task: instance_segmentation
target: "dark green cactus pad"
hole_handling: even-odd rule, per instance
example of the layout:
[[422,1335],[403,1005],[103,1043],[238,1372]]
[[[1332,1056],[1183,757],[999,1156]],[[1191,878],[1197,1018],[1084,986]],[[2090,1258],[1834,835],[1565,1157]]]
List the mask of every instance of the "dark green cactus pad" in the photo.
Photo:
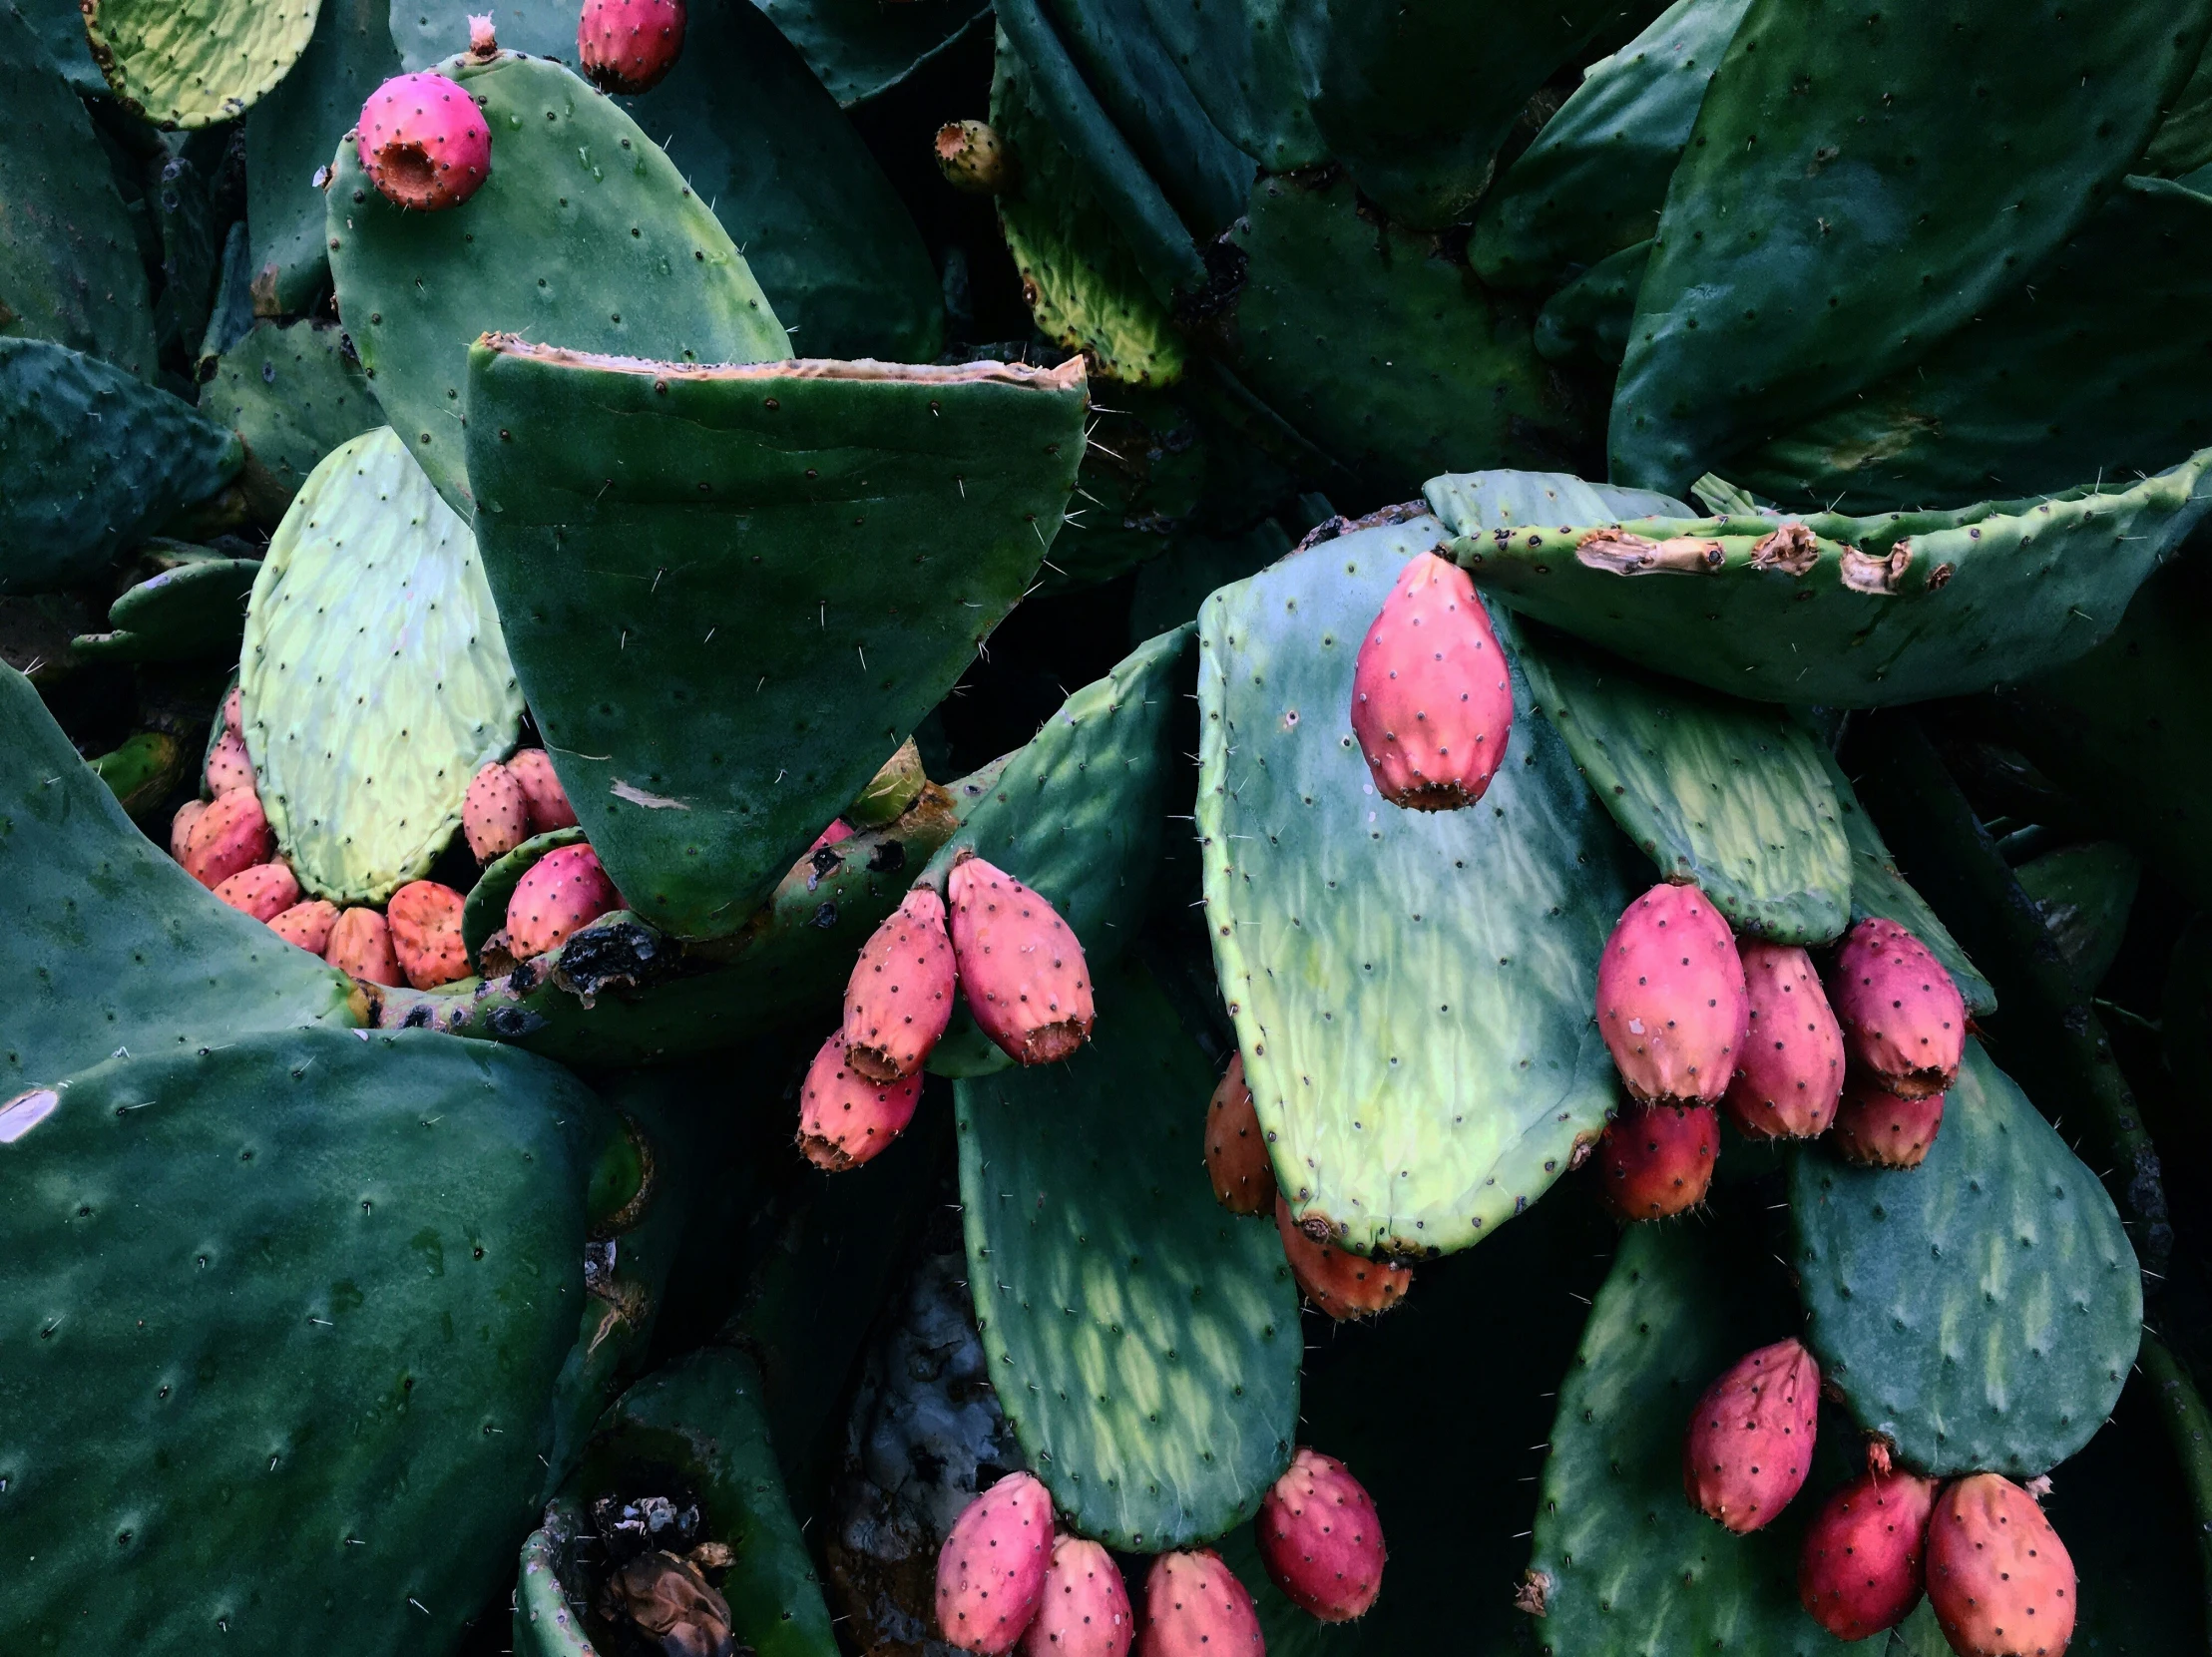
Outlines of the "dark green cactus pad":
[[84,0],[84,14],[93,56],[118,101],[130,111],[163,128],[200,128],[235,119],[281,81],[310,42],[321,0]]
[[157,344],[163,353],[191,355],[205,335],[221,251],[208,180],[189,157],[161,154],[147,164],[144,202],[157,229],[161,248],[160,285],[155,302]]
[[13,9],[34,29],[43,45],[56,62],[72,90],[80,95],[107,96],[109,88],[91,54],[83,15],[76,0],[18,0]]
[[210,418],[234,430],[245,444],[247,457],[240,481],[258,518],[275,523],[318,463],[344,442],[384,424],[382,413],[340,328],[303,321],[286,324],[262,321],[217,361],[215,375],[202,394],[202,408]]
[[2144,172],[2178,179],[2212,163],[2212,61],[2201,55],[2189,79],[2166,112],[2140,159]]
[[[2102,192],[2119,181],[2194,68],[2212,20],[2206,1],[2028,14],[1996,0],[1869,15],[1839,0],[1753,0],[1701,105],[1689,146],[1672,178],[1616,391],[1607,446],[1611,474],[1623,482],[1677,489],[1753,441],[1839,403],[1927,354],[1930,345],[1982,313],[2085,222]],[[1960,100],[1960,64],[1975,65],[1974,99]]]
[[72,644],[80,655],[146,662],[207,660],[221,663],[235,660],[245,621],[246,603],[260,568],[258,560],[209,559],[183,563],[127,590],[110,609],[108,633],[82,636]]
[[2106,841],[2059,848],[2019,865],[2014,872],[2021,888],[2037,906],[2083,996],[2093,995],[2110,969],[2121,947],[2140,881],[2141,860],[2125,846]]
[[1817,1464],[1808,1489],[1766,1528],[1740,1537],[1703,1515],[1683,1497],[1682,1437],[1697,1399],[1714,1379],[1749,1351],[1793,1334],[1797,1317],[1756,1236],[1738,1228],[1651,1223],[1628,1226],[1563,1380],[1541,1480],[1528,1588],[1541,1594],[1546,1613],[1534,1630],[1544,1651],[1578,1657],[1655,1657],[1662,1653],[1758,1652],[1763,1657],[1830,1657],[1848,1650],[1802,1611],[1795,1582],[1800,1542],[1821,1490],[1842,1477]]
[[468,349],[479,333],[504,329],[573,347],[703,363],[751,362],[788,356],[787,338],[732,240],[662,150],[619,107],[557,64],[503,53],[487,65],[456,59],[447,72],[481,104],[492,133],[492,168],[486,183],[461,207],[437,212],[404,211],[370,186],[351,141],[338,143],[327,196],[329,252],[338,305],[385,415],[455,511],[470,513],[466,466]]
[[1032,577],[1058,528],[1084,444],[1082,363],[1048,371],[986,363],[953,369],[818,363],[709,368],[588,357],[506,341],[477,349],[471,397],[483,401],[469,456],[484,505],[477,525],[510,648],[569,799],[613,878],[641,917],[681,938],[735,933],[810,842],[948,690]]
[[1616,366],[1623,356],[1636,299],[1651,249],[1648,239],[1606,256],[1548,299],[1536,319],[1534,341],[1539,354],[1553,362]]
[[562,1574],[570,1568],[575,1543],[588,1522],[578,1501],[561,1497],[548,1505],[541,1525],[527,1537],[522,1547],[514,1603],[511,1652],[522,1657],[600,1657],[586,1631],[577,1605],[571,1605]]
[[1201,767],[1196,812],[1214,961],[1283,1193],[1300,1218],[1322,1218],[1356,1251],[1422,1255],[1467,1248],[1537,1200],[1602,1126],[1615,1097],[1612,1067],[1590,1017],[1603,938],[1632,891],[1628,853],[1551,726],[1531,716],[1528,684],[1520,681],[1506,760],[1480,804],[1462,812],[1404,812],[1378,797],[1348,724],[1357,647],[1408,557],[1440,543],[1444,528],[1426,516],[1327,540],[1209,599],[1200,619]]
[[586,842],[582,827],[570,826],[534,836],[484,867],[475,885],[465,894],[463,917],[463,940],[472,963],[478,958],[486,941],[505,927],[507,907],[521,878],[550,851]]
[[92,769],[110,789],[133,820],[146,820],[151,829],[164,827],[154,817],[184,783],[189,772],[188,755],[176,738],[166,732],[142,731],[133,734],[114,750],[88,761]]
[[1889,1437],[1904,1464],[1941,1476],[1991,1469],[2019,1479],[2043,1473],[2080,1450],[2107,1418],[2135,1359],[2143,1313],[2137,1261],[2108,1194],[2015,1085],[1970,1040],[1936,1140],[1920,1168],[1902,1171],[1852,1168],[1819,1148],[1799,1151],[1789,1170],[1795,1272],[1808,1316],[1807,1341],[1862,1428]]
[[1149,1553],[1209,1540],[1248,1517],[1288,1462],[1297,1431],[1298,1371],[1302,1348],[1295,1290],[1271,1221],[1233,1216],[1215,1202],[1203,1162],[1204,1101],[1217,1077],[1148,975],[1125,966],[1097,977],[1098,1035],[1069,1062],[956,1082],[962,1198],[971,1285],[993,1386],[1031,1463],[1069,1527],[1120,1549]]
[[842,108],[852,108],[896,86],[954,42],[990,10],[975,0],[915,0],[891,8],[873,0],[757,0],[758,4],[805,59],[810,69]]

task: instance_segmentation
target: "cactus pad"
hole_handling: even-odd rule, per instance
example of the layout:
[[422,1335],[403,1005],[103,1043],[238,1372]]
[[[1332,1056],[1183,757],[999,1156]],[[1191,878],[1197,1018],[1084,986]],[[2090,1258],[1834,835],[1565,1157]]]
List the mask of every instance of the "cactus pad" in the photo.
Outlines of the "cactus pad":
[[215,377],[203,394],[203,410],[210,418],[235,431],[246,446],[247,461],[240,480],[253,510],[267,522],[276,522],[319,461],[340,445],[383,424],[383,416],[339,328],[301,320],[289,324],[261,321],[217,360]]
[[164,128],[200,128],[235,119],[283,79],[309,43],[316,21],[320,0],[83,0],[93,56],[122,106]]
[[128,589],[110,609],[110,632],[85,636],[73,641],[80,654],[134,661],[234,661],[243,627],[247,599],[259,573],[259,561],[246,559],[204,558],[184,562]]

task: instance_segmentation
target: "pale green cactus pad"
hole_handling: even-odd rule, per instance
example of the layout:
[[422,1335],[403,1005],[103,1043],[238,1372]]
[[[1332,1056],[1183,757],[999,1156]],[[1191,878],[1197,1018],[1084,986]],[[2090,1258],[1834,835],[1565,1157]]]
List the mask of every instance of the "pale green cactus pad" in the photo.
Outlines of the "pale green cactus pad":
[[312,37],[321,0],[87,0],[84,9],[93,55],[120,103],[165,128],[199,128],[235,119],[283,79]]
[[459,824],[463,796],[477,768],[513,748],[523,703],[473,538],[389,428],[377,428],[334,451],[310,475],[273,539],[248,609],[241,663],[245,735],[267,816],[304,890],[339,903],[380,902],[401,884],[422,876]]

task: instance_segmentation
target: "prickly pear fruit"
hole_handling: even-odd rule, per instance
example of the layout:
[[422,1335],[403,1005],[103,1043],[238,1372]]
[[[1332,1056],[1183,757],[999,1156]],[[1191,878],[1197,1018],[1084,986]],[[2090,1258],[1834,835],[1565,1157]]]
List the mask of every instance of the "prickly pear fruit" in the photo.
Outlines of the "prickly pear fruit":
[[1719,1118],[1712,1105],[1629,1104],[1621,1109],[1599,1137],[1596,1156],[1602,1201],[1621,1219],[1636,1221],[1659,1219],[1682,1213],[1705,1200],[1719,1146]]
[[325,955],[331,933],[340,913],[335,905],[323,900],[311,900],[294,904],[268,921],[269,929],[290,943],[317,956]]
[[1902,1622],[1918,1603],[1924,1590],[1926,1538],[1938,1487],[1934,1480],[1903,1472],[1880,1476],[1870,1472],[1832,1493],[1808,1529],[1801,1551],[1798,1582],[1801,1601],[1816,1621],[1843,1640],[1859,1640]]
[[394,953],[411,987],[426,991],[470,976],[469,960],[462,934],[463,896],[458,891],[434,881],[421,880],[405,884],[393,893],[386,910]]
[[924,1079],[919,1072],[884,1083],[859,1073],[851,1063],[842,1030],[831,1034],[813,1059],[802,1085],[802,1111],[797,1139],[799,1149],[811,1162],[828,1171],[843,1171],[866,1162],[889,1146],[911,1121]]
[[1287,1202],[1278,1194],[1275,1200],[1276,1221],[1295,1282],[1305,1298],[1338,1322],[1380,1314],[1398,1305],[1410,1290],[1414,1272],[1410,1266],[1366,1258],[1312,1239],[1293,1222]]
[[372,909],[357,907],[344,910],[332,924],[323,957],[329,965],[361,981],[394,988],[405,982],[391,942],[389,926],[384,916]]
[[256,789],[255,775],[241,737],[225,729],[207,757],[204,778],[211,794],[218,797],[241,789],[251,791]]
[[523,749],[511,756],[506,764],[523,789],[529,803],[530,827],[533,835],[579,824],[551,759],[543,749]]
[[1705,895],[1697,887],[1660,884],[1630,903],[1605,944],[1597,976],[1597,1014],[1601,1034],[1631,1094],[1644,1101],[1712,1105],[1723,1095],[1733,1073],[1749,1012],[1744,969],[1731,932]]
[[1024,1065],[1043,1064],[1068,1057],[1090,1036],[1095,1020],[1093,993],[1081,944],[1054,907],[1020,881],[964,848],[956,857],[948,882],[951,937],[959,982],[976,1024],[990,1039]]
[[255,793],[241,789],[219,797],[192,822],[182,862],[188,873],[211,890],[237,873],[272,860],[276,843]]
[[1940,1092],[1926,1097],[1906,1098],[1894,1094],[1877,1080],[1854,1074],[1847,1083],[1833,1126],[1832,1141],[1837,1152],[1849,1161],[1865,1165],[1898,1169],[1919,1167],[1937,1139],[1944,1112],[1946,1095]]
[[494,760],[480,768],[465,791],[461,821],[466,842],[480,864],[487,864],[511,851],[530,838],[529,801],[519,781],[506,765]]
[[1255,1522],[1258,1546],[1266,1572],[1288,1598],[1322,1622],[1345,1622],[1364,1615],[1378,1595],[1387,1554],[1375,1503],[1342,1462],[1308,1448],[1299,1448],[1285,1473],[1268,1489]]
[[1362,641],[1356,661],[1351,716],[1355,736],[1382,797],[1409,810],[1448,810],[1470,806],[1481,798],[1505,757],[1514,713],[1509,665],[1470,578],[1452,562],[1428,552],[1408,562]]
[[1828,988],[1852,1069],[1880,1079],[1891,1092],[1908,1099],[1944,1092],[1955,1078],[1963,1053],[1967,1017],[1962,996],[1944,968],[1912,932],[1885,918],[1869,917],[1852,928],[1839,948],[1830,971]]
[[2076,1613],[2076,1577],[2069,1554],[2036,1502],[2027,1492],[1998,1474],[1981,1473],[1956,1481],[1938,1499],[1930,1525],[1927,1554],[1927,1592],[1947,1640],[1962,1657],[2059,1657],[2072,1637]]
[[249,868],[231,876],[214,888],[215,896],[223,903],[264,923],[269,922],[298,902],[300,889],[291,869],[280,860]]
[[1154,1560],[1146,1577],[1144,1619],[1137,1641],[1137,1657],[1264,1657],[1265,1646],[1256,1612],[1248,1591],[1213,1550],[1160,1553]]
[[1268,1149],[1245,1078],[1240,1049],[1233,1051],[1228,1066],[1209,1101],[1205,1131],[1205,1157],[1217,1200],[1232,1213],[1253,1216],[1269,1213],[1277,1198],[1277,1186]]
[[575,845],[549,852],[521,876],[509,901],[506,918],[511,953],[517,961],[529,960],[560,945],[570,935],[597,918],[621,907],[621,899],[589,845]]
[[1845,1077],[1840,1030],[1808,954],[1798,947],[1746,941],[1737,947],[1747,983],[1749,1017],[1722,1104],[1730,1120],[1748,1139],[1815,1137],[1826,1130],[1834,1115]]
[[1049,1492],[1033,1474],[1019,1471],[1001,1479],[962,1510],[938,1557],[936,1608],[940,1632],[957,1649],[988,1655],[1012,1650],[1039,1610],[1052,1555],[1053,1513]]
[[1106,1549],[1095,1541],[1063,1534],[1055,1543],[1045,1580],[1040,1609],[1020,1642],[1024,1657],[1125,1657],[1135,1636],[1131,1607],[1119,1569]]
[[583,0],[577,39],[580,66],[584,74],[605,92],[626,95],[642,94],[660,83],[672,68],[681,51],[686,23],[685,0]]
[[226,693],[221,706],[221,720],[224,728],[228,733],[242,737],[242,689],[234,683]]
[[938,129],[932,146],[941,175],[957,190],[969,195],[994,196],[1009,194],[1019,174],[1014,153],[1003,138],[985,122],[969,119],[947,123]]
[[927,886],[913,888],[864,945],[846,987],[843,1026],[850,1066],[862,1076],[886,1083],[916,1074],[942,1036],[951,1017],[956,981],[955,959],[942,898]]
[[183,863],[193,826],[198,819],[208,808],[208,802],[192,798],[180,806],[173,819],[170,840],[170,847],[173,857]]
[[832,821],[808,847],[808,855],[853,837],[854,830],[840,818]]
[[445,75],[423,72],[392,77],[376,89],[362,106],[354,140],[359,162],[380,194],[400,207],[434,211],[459,206],[478,190],[490,173],[491,134],[486,120],[469,93]]
[[1771,1522],[1800,1490],[1809,1471],[1816,1441],[1819,1371],[1810,1353],[1794,1338],[1755,1350],[1708,1387],[1691,1416],[1684,1443],[1683,1473],[1685,1491],[1691,1503],[1732,1531],[1746,1534]]

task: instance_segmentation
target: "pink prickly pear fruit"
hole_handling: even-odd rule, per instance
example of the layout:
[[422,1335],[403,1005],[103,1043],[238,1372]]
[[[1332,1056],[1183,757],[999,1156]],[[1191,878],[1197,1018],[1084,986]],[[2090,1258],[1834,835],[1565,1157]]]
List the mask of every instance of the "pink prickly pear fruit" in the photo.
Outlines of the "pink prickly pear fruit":
[[826,847],[834,845],[852,837],[855,831],[839,817],[833,820],[816,838],[807,849],[809,855]]
[[387,918],[372,909],[357,907],[342,911],[331,926],[323,957],[328,964],[358,980],[388,987],[397,987],[405,981],[392,945]]
[[275,840],[256,795],[244,789],[219,796],[191,825],[182,862],[188,873],[211,890],[239,872],[270,861],[275,853]]
[[551,851],[522,875],[511,896],[506,915],[510,952],[518,962],[531,959],[556,947],[576,931],[596,919],[621,907],[621,898],[590,846],[576,845]]
[[183,863],[193,826],[208,807],[208,802],[192,798],[180,806],[174,817],[170,837],[170,847],[173,857]]
[[1307,1448],[1298,1449],[1288,1468],[1264,1496],[1256,1522],[1257,1543],[1267,1574],[1288,1598],[1322,1622],[1346,1622],[1364,1615],[1379,1593],[1387,1552],[1374,1500],[1340,1461]]
[[1216,1198],[1224,1208],[1240,1216],[1266,1215],[1276,1204],[1278,1189],[1267,1145],[1245,1077],[1240,1048],[1233,1052],[1228,1066],[1209,1101],[1205,1130],[1205,1157]]
[[1154,1560],[1146,1577],[1144,1619],[1137,1640],[1137,1657],[1264,1657],[1265,1645],[1251,1595],[1212,1549],[1160,1553]]
[[1605,944],[1597,975],[1597,1014],[1601,1034],[1630,1092],[1639,1100],[1684,1105],[1717,1103],[1732,1077],[1750,1010],[1744,968],[1728,926],[1698,887],[1660,884],[1630,903]]
[[425,991],[468,977],[471,969],[462,933],[463,895],[439,882],[419,880],[400,887],[389,900],[386,912],[394,953],[411,987]]
[[298,903],[300,890],[292,871],[282,861],[273,861],[246,869],[229,877],[214,888],[215,896],[223,903],[265,924]]
[[1834,1119],[1832,1138],[1835,1149],[1846,1160],[1863,1165],[1896,1169],[1917,1168],[1926,1158],[1938,1135],[1945,1110],[1945,1093],[1913,1098],[1900,1097],[1872,1078],[1856,1075],[1847,1080],[1840,1107]]
[[579,61],[585,75],[606,92],[627,95],[642,94],[660,83],[672,68],[681,52],[686,22],[685,0],[583,0],[578,31]]
[[1126,1657],[1134,1637],[1132,1610],[1119,1569],[1105,1546],[1087,1539],[1065,1534],[1056,1540],[1045,1579],[1040,1609],[1021,1640],[1022,1657]]
[[2060,1657],[2073,1635],[2077,1607],[2076,1576],[2069,1554],[2032,1495],[1998,1474],[1981,1473],[1956,1481],[1938,1499],[1930,1525],[1927,1554],[1927,1592],[1947,1641],[1963,1657]]
[[939,1554],[936,1587],[936,1611],[941,1634],[957,1649],[991,1656],[1011,1651],[1040,1610],[1051,1560],[1054,1531],[1052,1501],[1043,1483],[1028,1472],[1008,1474],[974,1499],[957,1519]]
[[520,846],[530,835],[529,801],[519,780],[506,765],[493,761],[480,768],[465,791],[462,814],[463,833],[470,850],[480,864],[487,864]]
[[531,832],[535,835],[578,825],[578,820],[550,758],[543,749],[524,749],[511,756],[506,764],[521,786],[528,800]]
[[1902,1622],[1918,1603],[1924,1591],[1927,1532],[1938,1489],[1936,1481],[1909,1473],[1876,1474],[1871,1471],[1832,1493],[1808,1529],[1801,1550],[1798,1581],[1801,1602],[1818,1623],[1843,1640],[1860,1640]]
[[310,900],[295,904],[270,919],[267,924],[280,937],[311,954],[323,957],[328,948],[330,936],[340,912],[335,905],[323,900]]
[[1617,1217],[1631,1221],[1656,1220],[1684,1212],[1703,1202],[1710,1185],[1719,1144],[1719,1115],[1712,1105],[1630,1104],[1621,1109],[1600,1135],[1596,1154],[1602,1200]]
[[1944,968],[1922,942],[1904,927],[1881,917],[1867,917],[1851,929],[1838,950],[1829,974],[1829,996],[1841,1029],[1850,1067],[1878,1079],[1898,1097],[1924,1097],[1946,1091],[1955,1077],[1963,1054],[1967,1017],[1962,995]]
[[242,689],[233,684],[226,693],[221,706],[221,720],[225,731],[242,739]]
[[850,1062],[843,1030],[831,1034],[813,1059],[802,1085],[802,1110],[797,1140],[801,1153],[817,1166],[835,1173],[861,1165],[888,1147],[908,1125],[916,1107],[923,1080],[920,1072],[884,1083],[860,1073]]
[[482,186],[490,171],[491,133],[483,115],[468,92],[445,75],[423,72],[392,77],[376,89],[362,106],[354,139],[359,162],[380,194],[402,208],[441,210],[462,205]]
[[210,793],[218,797],[238,790],[255,791],[256,778],[241,737],[225,728],[208,755],[204,775]]
[[1408,562],[1363,639],[1356,661],[1351,712],[1352,729],[1380,793],[1394,805],[1424,811],[1460,809],[1479,801],[1505,758],[1514,713],[1509,663],[1468,575],[1449,560],[1424,552]]
[[1093,993],[1083,949],[1064,919],[1042,897],[1010,875],[964,848],[956,857],[948,882],[951,936],[959,983],[977,1025],[988,1037],[1022,1064],[1035,1065],[1067,1058],[1090,1036],[1095,1021]]
[[917,1073],[949,1025],[957,979],[953,945],[948,933],[945,905],[934,889],[914,887],[864,945],[846,987],[842,1032],[852,1069],[876,1082],[892,1082]]
[[1360,1256],[1310,1238],[1292,1219],[1287,1202],[1278,1193],[1274,1203],[1276,1220],[1293,1278],[1305,1298],[1338,1322],[1382,1314],[1398,1305],[1409,1291],[1413,1278],[1413,1267]]
[[1737,946],[1747,985],[1749,1017],[1722,1104],[1730,1120],[1748,1139],[1813,1138],[1826,1130],[1835,1115],[1845,1075],[1841,1033],[1809,956],[1802,948],[1748,941]]
[[1819,1370],[1810,1353],[1793,1338],[1756,1350],[1737,1363],[1708,1388],[1692,1414],[1683,1448],[1683,1488],[1692,1504],[1734,1532],[1747,1534],[1771,1522],[1800,1490],[1809,1472],[1816,1440]]

